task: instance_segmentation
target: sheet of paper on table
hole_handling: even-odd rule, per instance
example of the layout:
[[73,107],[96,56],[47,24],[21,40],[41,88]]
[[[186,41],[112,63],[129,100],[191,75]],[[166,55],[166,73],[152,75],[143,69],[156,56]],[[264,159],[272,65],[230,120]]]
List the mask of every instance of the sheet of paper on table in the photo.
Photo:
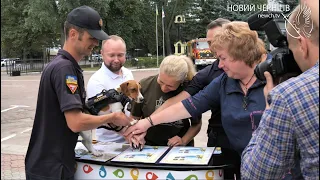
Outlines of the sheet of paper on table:
[[136,150],[132,150],[132,148],[129,148],[110,161],[114,162],[130,162],[149,163],[154,163],[166,152],[169,147],[163,146],[143,146],[145,147],[141,150],[143,151]]
[[103,154],[102,156],[97,157],[88,152],[88,151],[85,147],[81,142],[78,142],[75,149],[76,155],[76,157],[80,159],[84,159],[98,161],[105,162],[111,159],[119,154],[129,147],[129,145],[121,144],[122,143],[106,142],[99,142],[95,144],[93,144],[93,147],[100,152],[104,153]]
[[215,149],[215,147],[173,147],[160,162],[160,164],[182,164],[201,165],[207,165]]

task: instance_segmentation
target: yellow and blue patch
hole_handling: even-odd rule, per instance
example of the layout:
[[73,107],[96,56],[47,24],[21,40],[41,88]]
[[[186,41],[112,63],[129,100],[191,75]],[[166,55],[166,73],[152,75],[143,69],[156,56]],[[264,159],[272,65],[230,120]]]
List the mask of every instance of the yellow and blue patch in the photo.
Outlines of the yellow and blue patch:
[[71,75],[66,75],[66,84],[68,88],[69,88],[73,95],[75,93],[78,87],[78,85],[77,76]]

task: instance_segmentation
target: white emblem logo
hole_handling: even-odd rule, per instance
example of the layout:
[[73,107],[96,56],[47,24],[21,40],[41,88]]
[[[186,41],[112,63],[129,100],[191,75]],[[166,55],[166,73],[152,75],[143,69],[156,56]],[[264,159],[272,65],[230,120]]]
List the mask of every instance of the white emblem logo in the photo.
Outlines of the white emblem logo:
[[[311,35],[313,28],[313,21],[311,18],[311,10],[304,2],[304,4],[299,6],[299,9],[297,15],[294,17],[293,22],[289,22],[288,18],[291,14],[292,12],[288,15],[286,16],[283,14],[285,20],[285,26],[287,34],[294,38],[299,38],[299,36],[303,36],[309,38]],[[287,24],[288,22],[290,27],[291,26],[293,30],[290,32],[287,28]]]

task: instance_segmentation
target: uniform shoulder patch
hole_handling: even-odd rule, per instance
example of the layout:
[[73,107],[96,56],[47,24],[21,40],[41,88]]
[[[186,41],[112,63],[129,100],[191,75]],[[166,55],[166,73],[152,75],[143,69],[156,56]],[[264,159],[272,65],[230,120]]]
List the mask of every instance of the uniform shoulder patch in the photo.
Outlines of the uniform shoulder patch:
[[72,93],[73,94],[74,94],[78,87],[78,85],[77,76],[73,75],[66,75],[66,84],[68,88],[69,88]]

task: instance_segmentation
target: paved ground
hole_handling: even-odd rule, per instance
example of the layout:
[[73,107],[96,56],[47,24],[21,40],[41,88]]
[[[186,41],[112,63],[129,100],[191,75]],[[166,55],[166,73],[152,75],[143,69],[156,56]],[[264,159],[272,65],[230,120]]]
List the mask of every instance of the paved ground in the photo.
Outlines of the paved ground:
[[[25,179],[24,166],[24,159],[27,149],[31,132],[36,105],[37,95],[40,79],[40,73],[29,74],[16,77],[11,77],[2,72],[1,75],[1,179]],[[203,114],[203,118],[202,129],[195,139],[195,146],[206,146],[207,138],[206,132],[209,118],[210,116],[209,112]],[[145,77],[156,74],[158,71],[154,69],[143,70],[134,70],[133,74],[136,80],[139,80]],[[84,72],[85,84],[94,72]]]
[[6,154],[2,154],[1,152],[1,179],[25,179],[24,166],[24,160],[25,156],[24,155]]

